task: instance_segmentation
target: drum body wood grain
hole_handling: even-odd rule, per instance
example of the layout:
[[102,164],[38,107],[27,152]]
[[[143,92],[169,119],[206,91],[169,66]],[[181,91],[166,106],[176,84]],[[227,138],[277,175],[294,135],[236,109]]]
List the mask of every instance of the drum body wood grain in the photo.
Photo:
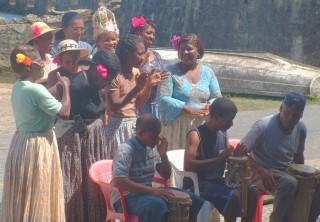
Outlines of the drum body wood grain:
[[241,157],[230,156],[227,160],[227,170],[225,175],[226,181],[226,185],[230,187],[235,188],[238,190],[241,195],[241,203],[242,207],[241,214],[242,217],[246,216],[247,212],[247,198],[248,194],[249,178],[249,165],[248,158],[246,157]]
[[314,193],[317,185],[319,183],[319,179],[320,171],[310,166],[302,164],[293,164],[288,168],[288,173],[295,177],[298,181],[298,192],[296,198],[294,209],[292,213],[291,222],[307,222],[308,220],[312,199]]
[[168,200],[168,206],[170,213],[170,217],[169,221],[172,222],[187,222],[189,218],[189,212],[192,202],[190,197],[189,194],[179,191],[175,190],[171,190],[175,195],[175,196]]

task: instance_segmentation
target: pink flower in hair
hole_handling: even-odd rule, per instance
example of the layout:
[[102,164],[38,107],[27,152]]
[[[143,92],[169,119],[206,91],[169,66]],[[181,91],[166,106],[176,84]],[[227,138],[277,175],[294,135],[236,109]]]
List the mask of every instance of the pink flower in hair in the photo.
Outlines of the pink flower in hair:
[[138,17],[134,17],[133,16],[132,21],[131,23],[134,28],[140,27],[144,26],[145,22],[146,21],[144,17],[136,18]]
[[108,72],[107,68],[100,64],[96,67],[97,71],[102,78],[104,78],[104,79],[108,77]]
[[179,49],[179,42],[181,38],[181,36],[175,35],[172,37],[171,44],[172,45],[174,49],[178,51]]
[[53,63],[57,64],[58,66],[62,66],[62,61],[60,57],[61,56],[57,56],[53,59]]
[[41,32],[38,26],[36,25],[33,29],[33,33],[35,37],[39,36],[41,33]]

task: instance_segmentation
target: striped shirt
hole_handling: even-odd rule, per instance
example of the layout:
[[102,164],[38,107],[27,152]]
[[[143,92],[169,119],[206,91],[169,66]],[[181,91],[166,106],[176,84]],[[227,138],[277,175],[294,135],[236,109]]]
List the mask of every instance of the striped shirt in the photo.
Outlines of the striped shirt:
[[[137,141],[135,136],[119,146],[117,151],[113,160],[113,167],[112,178],[125,177],[137,183],[147,186],[152,186],[152,182],[155,174],[155,170],[156,164],[161,162],[159,153],[158,153],[156,148],[146,147]],[[110,196],[114,203],[120,196],[114,194]],[[129,196],[129,192],[125,191],[124,194]]]

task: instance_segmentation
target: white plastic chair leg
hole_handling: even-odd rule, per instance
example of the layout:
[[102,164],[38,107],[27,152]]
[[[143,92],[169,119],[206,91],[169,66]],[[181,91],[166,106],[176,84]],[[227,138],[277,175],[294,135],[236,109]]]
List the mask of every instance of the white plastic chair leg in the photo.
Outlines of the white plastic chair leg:
[[[220,217],[219,212],[215,209],[213,203],[212,205],[209,201],[205,201],[199,212],[197,219],[197,222],[218,222],[220,221]],[[211,211],[212,213],[212,218],[211,215]]]

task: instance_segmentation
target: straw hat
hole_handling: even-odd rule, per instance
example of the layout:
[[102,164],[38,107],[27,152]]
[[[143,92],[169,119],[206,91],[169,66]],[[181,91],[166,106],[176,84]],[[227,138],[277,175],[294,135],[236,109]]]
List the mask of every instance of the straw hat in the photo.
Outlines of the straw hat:
[[80,48],[79,47],[76,41],[69,39],[67,39],[60,42],[57,47],[57,54],[56,54],[52,57],[55,57],[62,53],[62,52],[69,51],[80,51],[80,57],[84,57],[89,55],[89,50]]
[[49,27],[46,23],[42,22],[36,22],[29,26],[26,32],[26,43],[28,43],[32,40],[46,33],[51,32],[54,34],[56,32],[60,30],[61,30],[61,28],[53,29]]

